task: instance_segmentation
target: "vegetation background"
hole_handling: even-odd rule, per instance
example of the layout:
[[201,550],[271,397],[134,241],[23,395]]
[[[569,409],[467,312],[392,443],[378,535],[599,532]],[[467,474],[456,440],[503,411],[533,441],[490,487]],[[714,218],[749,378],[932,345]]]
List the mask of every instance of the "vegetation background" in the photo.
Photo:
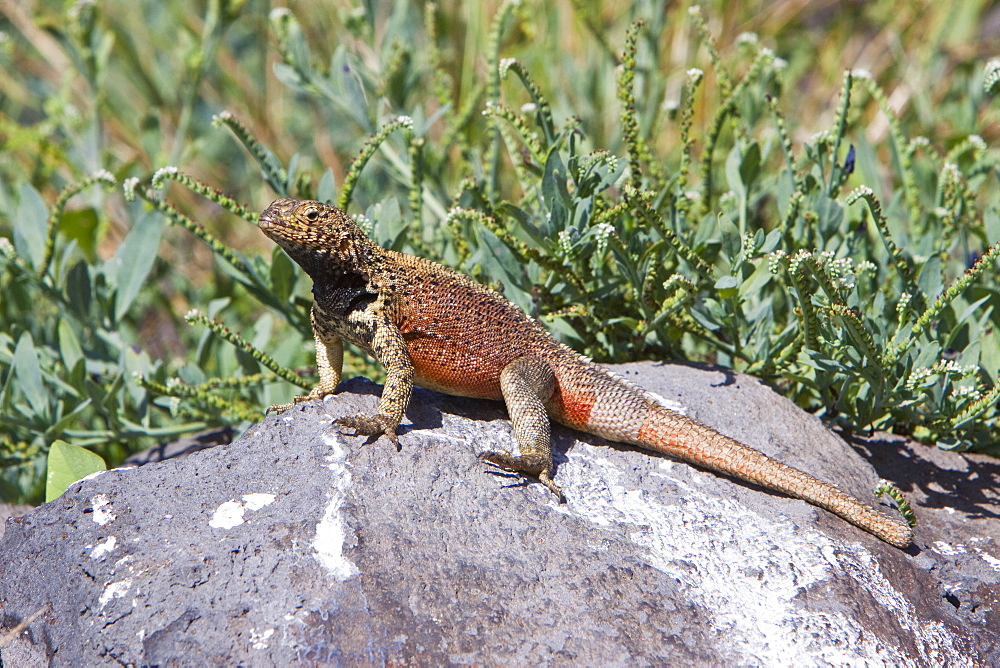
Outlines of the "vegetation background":
[[[278,194],[343,203],[385,245],[434,258],[503,289],[575,348],[602,361],[679,358],[717,362],[763,376],[806,408],[847,430],[892,429],[950,448],[997,452],[998,299],[994,257],[1000,237],[997,167],[1000,7],[992,2],[639,1],[409,2],[291,2],[284,8],[259,0],[153,2],[2,0],[0,4],[0,495],[6,501],[41,501],[48,471],[76,467],[73,447],[87,447],[112,465],[138,450],[207,428],[250,425],[265,407],[310,384],[309,281],[248,222]],[[379,371],[355,354],[347,371]]]

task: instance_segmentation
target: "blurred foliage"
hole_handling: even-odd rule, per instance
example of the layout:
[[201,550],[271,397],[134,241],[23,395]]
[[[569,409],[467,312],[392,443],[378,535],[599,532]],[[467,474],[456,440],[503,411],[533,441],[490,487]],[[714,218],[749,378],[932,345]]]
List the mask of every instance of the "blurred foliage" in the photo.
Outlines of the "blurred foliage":
[[[994,257],[1000,237],[997,179],[997,27],[1000,11],[990,2],[804,3],[798,1],[671,3],[664,2],[296,3],[277,9],[264,2],[209,0],[194,3],[0,2],[0,197],[0,497],[38,502],[44,493],[47,451],[59,438],[92,449],[113,465],[129,453],[189,432],[225,423],[245,426],[310,380],[287,372],[313,364],[308,322],[309,282],[286,257],[246,223],[276,195],[317,198],[346,206],[383,246],[434,258],[491,284],[545,322],[567,343],[600,361],[679,358],[718,362],[765,377],[804,407],[849,429],[896,429],[948,447],[991,450],[997,440],[998,300]],[[374,372],[369,361],[349,354],[347,371]],[[127,193],[98,186],[124,182]]]

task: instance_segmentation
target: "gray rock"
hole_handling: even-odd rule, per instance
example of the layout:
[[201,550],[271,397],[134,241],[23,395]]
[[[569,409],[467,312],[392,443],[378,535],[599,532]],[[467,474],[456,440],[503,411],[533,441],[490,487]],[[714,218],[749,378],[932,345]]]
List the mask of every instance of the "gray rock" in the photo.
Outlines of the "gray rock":
[[8,518],[19,518],[34,507],[30,505],[23,505],[0,503],[0,538],[2,538]]
[[391,663],[822,665],[853,663],[983,665],[1000,663],[1000,553],[995,460],[938,451],[891,439],[859,445],[878,472],[842,440],[754,379],[728,372],[644,363],[617,367],[618,371],[718,429],[874,502],[871,492],[880,474],[892,478],[908,495],[920,518],[916,547],[902,552],[812,506],[661,457],[556,428],[557,480],[569,499],[562,505],[542,486],[486,474],[476,454],[513,443],[502,405],[417,391],[396,451],[383,439],[369,445],[331,425],[331,417],[375,409],[379,387],[362,380],[350,381],[339,395],[266,419],[232,444],[136,468],[115,470],[75,484],[60,498],[9,524],[0,545],[2,627],[8,630],[48,603],[49,609],[3,648],[3,665],[115,665],[247,665]]

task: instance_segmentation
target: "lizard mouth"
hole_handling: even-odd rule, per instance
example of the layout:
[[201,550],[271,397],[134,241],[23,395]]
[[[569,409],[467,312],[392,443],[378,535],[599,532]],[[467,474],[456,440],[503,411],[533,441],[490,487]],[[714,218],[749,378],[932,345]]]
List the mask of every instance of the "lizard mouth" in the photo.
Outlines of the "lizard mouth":
[[260,215],[258,219],[258,227],[269,236],[271,232],[278,232],[283,229],[289,227],[286,221],[289,213],[287,206],[281,206],[291,201],[289,200],[279,199],[272,202]]
[[264,231],[274,228],[278,225],[278,221],[270,213],[270,209],[266,209],[259,217],[258,222],[258,227]]
[[266,210],[258,219],[258,228],[268,237],[275,241],[282,237],[282,223],[280,217],[269,215]]

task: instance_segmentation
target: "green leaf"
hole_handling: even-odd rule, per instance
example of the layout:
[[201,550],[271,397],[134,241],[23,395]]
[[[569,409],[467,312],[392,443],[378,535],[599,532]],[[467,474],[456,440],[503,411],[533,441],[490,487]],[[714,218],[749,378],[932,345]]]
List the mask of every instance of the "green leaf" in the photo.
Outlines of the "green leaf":
[[81,447],[69,444],[61,440],[57,440],[52,445],[49,451],[47,466],[46,493],[45,502],[56,500],[73,483],[93,473],[106,470],[106,464],[100,456]]
[[[760,262],[749,277],[740,284],[739,291],[741,297],[747,297],[759,294],[763,287],[774,278],[766,262]],[[773,306],[764,300],[765,307],[770,310]]]
[[740,178],[745,190],[749,191],[751,186],[759,174],[761,161],[761,155],[759,145],[755,142],[751,142],[749,146],[743,155],[742,161],[739,166],[739,172]]
[[723,256],[731,262],[735,262],[739,256],[742,249],[742,239],[738,228],[726,215],[719,213],[719,220],[720,239],[722,247]]
[[837,234],[840,230],[841,224],[844,219],[844,214],[843,207],[836,201],[824,195],[817,195],[814,209],[819,217],[819,225],[824,241]]
[[19,187],[19,200],[14,215],[13,243],[18,255],[26,259],[32,267],[40,268],[44,254],[47,231],[48,210],[45,203],[38,191],[30,184],[25,182]]
[[762,246],[760,247],[758,252],[762,254],[770,253],[777,249],[782,239],[782,230],[778,229],[772,229],[766,236]]
[[994,298],[994,295],[988,295],[982,298],[968,306],[957,319],[953,328],[956,329],[963,324],[985,303]]
[[84,355],[78,339],[69,321],[65,318],[60,318],[57,329],[60,355],[67,371],[71,371],[79,360],[83,359]]
[[287,302],[292,292],[298,274],[297,265],[277,245],[273,251],[270,272],[271,287],[280,303]]
[[17,386],[25,396],[36,416],[43,416],[47,414],[48,400],[46,389],[42,381],[42,375],[37,352],[30,333],[26,331],[21,334],[15,349],[12,362],[12,369],[18,380]]
[[292,89],[298,91],[303,91],[305,88],[302,78],[295,69],[283,63],[278,62],[273,64],[273,71],[278,81]]
[[992,245],[1000,241],[1000,208],[996,207],[990,207],[985,210],[983,217],[984,219],[984,228],[986,235],[988,244]]
[[56,422],[51,425],[44,431],[47,438],[60,434],[89,407],[92,402],[92,399],[85,399],[78,404],[75,408]]
[[737,197],[741,204],[745,202],[746,190],[741,177],[741,156],[738,146],[734,146],[728,154],[725,165],[725,173],[729,187]]
[[[711,317],[708,313],[696,308],[692,308],[689,312],[694,320],[710,331],[715,331],[719,330],[721,326],[718,320]],[[706,307],[710,307],[714,305],[716,308],[714,309],[709,308],[709,310],[718,310],[717,305],[709,300],[705,300],[703,304]]]
[[98,213],[92,207],[83,209],[64,211],[59,222],[59,230],[67,239],[76,240],[84,254],[90,262],[94,262],[97,257],[98,232],[100,227],[100,219]]
[[566,186],[567,170],[558,152],[557,147],[553,147],[547,159],[541,185],[543,198],[551,214],[550,220],[547,226],[547,231],[552,235],[565,229],[569,211],[567,205],[570,198]]
[[83,319],[87,319],[90,315],[90,309],[92,294],[92,276],[85,260],[80,260],[71,267],[64,281],[65,285],[66,297],[72,311],[79,315]]
[[151,210],[142,214],[119,248],[115,258],[118,264],[117,271],[114,282],[117,288],[114,320],[119,321],[129,308],[142,287],[155,261],[163,227],[163,217]]
[[720,293],[721,297],[730,297],[734,295],[739,284],[738,279],[734,276],[728,275],[720,278],[715,282],[715,287]]
[[929,302],[935,299],[943,289],[942,270],[940,255],[931,255],[921,269],[917,280],[917,284],[922,293]]
[[319,182],[316,195],[318,201],[329,203],[335,203],[337,199],[336,187],[334,174],[332,170],[328,168],[323,174]]

